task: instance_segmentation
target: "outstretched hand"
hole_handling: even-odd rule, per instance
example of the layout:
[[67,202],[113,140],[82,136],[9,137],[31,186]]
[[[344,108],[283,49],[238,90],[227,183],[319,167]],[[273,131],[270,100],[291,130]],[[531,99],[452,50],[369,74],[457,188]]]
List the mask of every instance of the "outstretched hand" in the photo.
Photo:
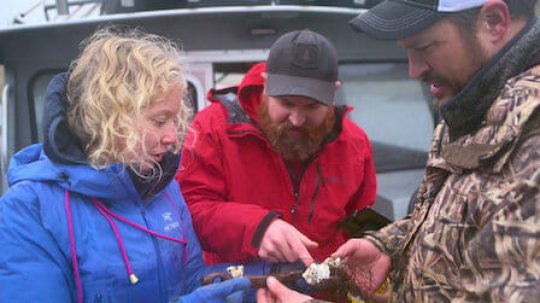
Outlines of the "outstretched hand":
[[269,277],[266,282],[267,288],[257,290],[257,303],[302,303],[313,298],[299,293],[289,289],[274,278],[273,277]]
[[[349,274],[357,286],[367,295],[374,293],[386,279],[391,263],[390,257],[385,254],[369,241],[364,239],[350,239],[333,253],[332,257],[344,259],[344,262],[350,266],[350,270]],[[354,272],[355,268],[369,273],[367,274],[355,274]]]
[[314,261],[308,250],[309,249],[315,248],[319,245],[307,237],[290,224],[282,220],[278,219],[271,223],[265,233],[261,242],[258,252],[259,257],[270,262],[295,262],[301,260],[307,267]]

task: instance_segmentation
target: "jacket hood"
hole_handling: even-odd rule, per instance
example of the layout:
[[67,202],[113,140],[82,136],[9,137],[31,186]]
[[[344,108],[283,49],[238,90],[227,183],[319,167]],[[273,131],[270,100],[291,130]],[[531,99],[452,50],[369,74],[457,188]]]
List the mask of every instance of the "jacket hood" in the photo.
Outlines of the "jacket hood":
[[257,114],[261,101],[261,95],[264,89],[264,79],[261,74],[266,71],[266,62],[262,62],[256,64],[250,68],[241,81],[240,85],[218,90],[210,90],[207,97],[209,101],[221,103],[221,100],[216,96],[231,93],[238,95],[239,102],[243,109],[253,121],[257,121]]
[[266,71],[266,62],[262,62],[255,65],[247,72],[242,81],[238,89],[239,102],[252,120],[257,121],[257,114],[260,104],[262,100],[261,95],[264,89],[264,85],[265,81],[261,74]]
[[50,159],[59,163],[76,163],[80,164],[87,163],[87,157],[81,147],[80,142],[76,136],[70,132],[67,120],[67,107],[66,92],[67,82],[69,77],[67,73],[61,73],[53,78],[50,82],[47,88],[44,104],[44,110],[42,122],[42,126],[44,141],[43,147],[45,152]]
[[[62,73],[57,75],[50,81],[45,95],[42,127],[44,143],[33,145],[24,149],[15,155],[11,161],[8,173],[8,181],[10,185],[25,180],[34,181],[53,182],[70,191],[99,198],[112,198],[122,194],[126,190],[117,187],[119,178],[114,176],[122,173],[129,177],[128,173],[122,165],[115,165],[103,170],[97,170],[88,165],[87,158],[78,139],[69,129],[67,118],[68,105],[66,97],[67,85],[69,73]],[[110,190],[103,191],[104,187]]]
[[130,169],[118,163],[111,165],[106,168],[98,170],[87,164],[64,164],[51,161],[44,151],[42,144],[36,144],[25,148],[12,157],[8,170],[8,183],[10,187],[19,182],[26,181],[48,182],[53,183],[66,190],[83,195],[105,200],[117,201],[138,196],[145,200],[164,189],[173,179],[179,165],[179,156],[171,153],[167,154],[161,164],[164,168],[162,177],[158,179],[142,180],[132,174]]
[[134,194],[135,189],[132,184],[128,172],[122,165],[114,164],[103,170],[97,170],[86,164],[64,164],[51,161],[44,151],[42,144],[36,144],[25,148],[12,157],[8,170],[8,183],[10,187],[19,182],[24,181],[28,181],[49,182],[54,183],[64,189],[87,196],[91,196],[101,199],[121,199],[129,192],[128,188],[131,188]]

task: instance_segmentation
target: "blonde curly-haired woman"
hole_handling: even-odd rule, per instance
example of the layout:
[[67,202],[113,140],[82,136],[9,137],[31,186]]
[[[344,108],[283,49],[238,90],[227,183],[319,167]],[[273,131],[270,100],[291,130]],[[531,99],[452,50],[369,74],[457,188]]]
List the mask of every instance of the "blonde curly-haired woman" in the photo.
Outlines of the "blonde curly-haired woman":
[[174,177],[179,163],[179,150],[190,110],[183,101],[186,90],[182,60],[175,45],[167,39],[139,31],[109,27],[96,31],[85,43],[81,54],[72,64],[68,73],[58,75],[50,82],[46,96],[43,129],[44,143],[30,146],[17,153],[12,160],[8,175],[10,188],[0,201],[0,302],[222,302],[238,296],[238,292],[249,288],[250,282],[243,277],[199,288],[200,277],[207,269],[203,264],[200,246],[192,227],[191,218]]

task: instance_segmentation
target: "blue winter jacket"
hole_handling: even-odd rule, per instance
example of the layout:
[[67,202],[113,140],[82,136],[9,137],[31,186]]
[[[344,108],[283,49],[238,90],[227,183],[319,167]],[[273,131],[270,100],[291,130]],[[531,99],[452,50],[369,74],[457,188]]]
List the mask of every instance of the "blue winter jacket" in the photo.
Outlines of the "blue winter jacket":
[[[10,189],[0,200],[0,302],[76,302],[77,295],[71,254],[65,191],[69,192],[76,252],[85,302],[167,302],[196,288],[204,267],[201,256],[200,246],[191,226],[191,218],[176,183],[172,182],[144,204],[134,186],[127,171],[121,165],[114,165],[100,172],[86,165],[65,165],[52,163],[43,152],[41,145],[33,145],[16,154],[11,163],[8,174]],[[159,238],[114,219],[132,270],[140,282],[131,285],[117,239],[110,224],[91,202],[90,197],[98,198],[114,213],[152,231],[187,242],[187,251],[182,244]],[[166,192],[173,202],[167,201]]]
[[[0,302],[76,302],[78,295],[70,240],[74,241],[78,269],[85,302],[168,302],[195,289],[199,284],[199,279],[206,269],[203,264],[200,246],[192,227],[191,218],[176,182],[170,177],[160,190],[143,200],[127,169],[118,163],[102,170],[97,170],[86,164],[85,156],[66,127],[64,94],[66,75],[54,78],[49,86],[46,99],[44,123],[44,144],[32,145],[17,153],[11,161],[8,173],[8,181],[10,188],[0,200]],[[179,240],[186,243],[178,243],[152,235],[110,215],[103,215],[92,202],[92,198],[99,200],[111,212],[150,231]],[[138,283],[132,284],[129,279],[128,268],[138,277]],[[68,205],[71,212],[71,221],[68,217]],[[74,234],[70,238],[70,224]]]

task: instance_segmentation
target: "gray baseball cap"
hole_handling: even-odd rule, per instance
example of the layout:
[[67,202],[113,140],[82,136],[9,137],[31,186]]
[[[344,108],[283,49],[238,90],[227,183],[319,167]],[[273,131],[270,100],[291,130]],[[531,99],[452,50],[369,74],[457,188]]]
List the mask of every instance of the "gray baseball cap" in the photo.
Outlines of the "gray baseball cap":
[[316,100],[325,105],[329,105],[333,103],[336,89],[335,84],[338,78],[338,63],[336,50],[332,43],[327,40],[324,36],[309,30],[301,30],[287,33],[283,35],[275,41],[270,50],[269,57],[267,61],[267,71],[266,94],[275,97],[290,95],[303,96]]
[[483,6],[487,0],[385,0],[349,22],[353,28],[376,38],[386,40],[399,40],[415,34],[425,29],[450,14],[460,12],[466,10]]

